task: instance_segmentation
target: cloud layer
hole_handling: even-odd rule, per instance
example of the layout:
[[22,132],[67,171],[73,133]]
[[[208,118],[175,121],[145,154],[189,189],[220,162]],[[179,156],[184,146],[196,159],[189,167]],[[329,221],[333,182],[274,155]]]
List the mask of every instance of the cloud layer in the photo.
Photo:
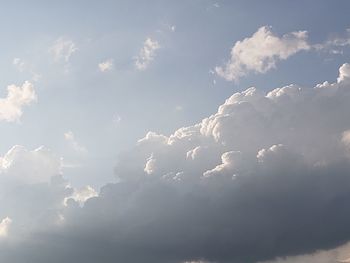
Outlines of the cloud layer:
[[[350,146],[350,120],[348,116],[350,109],[350,68],[347,63],[340,67],[338,81],[334,83],[325,82],[313,88],[304,88],[292,85],[272,90],[266,94],[253,87],[234,94],[219,107],[217,112],[192,126],[180,128],[169,136],[150,132],[136,143],[135,147],[121,156],[115,170],[118,182],[105,185],[98,194],[90,186],[75,190],[63,178],[58,169],[47,171],[47,166],[37,166],[34,180],[8,180],[13,177],[11,171],[0,174],[4,180],[1,201],[0,218],[10,218],[12,222],[0,244],[0,259],[5,262],[20,263],[27,261],[40,263],[49,262],[147,262],[158,263],[203,262],[254,262],[295,255],[336,247],[350,240],[350,213],[347,208],[350,201]],[[30,172],[36,165],[37,153],[20,149],[18,154],[8,154],[6,162],[25,167]],[[59,166],[59,161],[45,151],[39,151]],[[4,170],[9,169],[3,164]]]

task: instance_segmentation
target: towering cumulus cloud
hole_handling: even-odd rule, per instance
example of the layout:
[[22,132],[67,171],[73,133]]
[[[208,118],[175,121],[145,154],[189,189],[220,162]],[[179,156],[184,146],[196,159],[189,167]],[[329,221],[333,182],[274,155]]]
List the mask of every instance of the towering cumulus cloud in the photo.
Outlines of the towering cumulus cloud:
[[[169,136],[149,132],[135,147],[121,157],[115,169],[119,182],[105,185],[98,194],[87,187],[83,199],[59,176],[53,176],[51,182],[43,184],[20,184],[20,191],[2,196],[0,218],[12,218],[1,223],[5,234],[0,243],[0,259],[4,262],[20,263],[25,262],[83,262],[90,263],[125,262],[173,263],[188,262],[256,262],[333,248],[350,241],[350,213],[348,208],[350,203],[350,72],[348,63],[340,67],[340,75],[335,83],[324,82],[313,88],[302,88],[293,84],[264,93],[253,87],[233,95],[220,106],[217,112],[193,126],[181,128]],[[11,210],[11,196],[23,210],[15,213]],[[28,199],[37,205],[28,207]]]

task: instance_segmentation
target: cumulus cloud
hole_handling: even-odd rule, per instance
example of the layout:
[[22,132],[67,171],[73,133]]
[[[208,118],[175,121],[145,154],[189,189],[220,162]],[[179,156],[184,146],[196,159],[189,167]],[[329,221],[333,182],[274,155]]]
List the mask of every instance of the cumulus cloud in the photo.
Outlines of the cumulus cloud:
[[0,120],[10,122],[19,121],[23,113],[22,108],[25,106],[29,105],[37,100],[37,97],[34,89],[34,85],[27,81],[21,86],[17,86],[13,84],[7,87],[7,98],[0,98]]
[[42,146],[34,150],[28,150],[24,147],[19,145],[15,145],[2,157],[0,157],[0,177],[4,178],[5,177],[10,180],[15,180],[19,182],[35,184],[36,183],[40,183],[49,182],[51,177],[61,174],[61,159],[44,146]]
[[150,38],[147,38],[145,41],[143,46],[139,53],[139,54],[136,58],[135,64],[137,69],[140,70],[145,70],[154,59],[155,58],[156,50],[160,49],[160,45],[157,40],[154,40]]
[[113,67],[113,61],[112,59],[108,59],[108,60],[102,62],[98,64],[98,67],[101,72],[103,72],[110,71]]
[[72,40],[61,37],[62,38],[57,39],[54,43],[50,48],[49,51],[52,55],[54,59],[54,61],[59,62],[59,61],[68,62],[73,54],[78,50],[75,43]]
[[88,185],[78,189],[74,189],[74,190],[71,196],[67,197],[64,202],[65,202],[66,206],[69,199],[71,199],[79,203],[80,205],[81,206],[90,198],[98,196],[98,195],[97,191],[93,188],[90,186]]
[[217,67],[215,69],[217,74],[227,80],[237,80],[241,77],[246,75],[250,72],[257,73],[264,73],[271,69],[276,67],[276,63],[281,60],[284,60],[300,51],[310,49],[310,46],[308,42],[308,36],[306,31],[297,31],[286,34],[280,37],[276,35],[272,32],[270,27],[265,26],[260,28],[251,36],[235,43],[231,51],[231,56],[227,63],[223,66]]
[[[117,182],[104,185],[98,193],[88,187],[78,190],[71,187],[60,175],[51,177],[50,182],[36,185],[26,184],[10,188],[0,183],[2,189],[11,188],[10,194],[0,194],[1,201],[0,218],[8,217],[12,219],[10,240],[16,240],[15,246],[0,244],[0,259],[5,262],[21,263],[25,260],[31,262],[106,262],[115,261],[128,263],[139,262],[166,263],[197,262],[261,262],[269,260],[297,260],[296,256],[337,247],[350,240],[350,213],[348,207],[350,200],[350,159],[348,146],[350,123],[348,116],[350,109],[350,86],[345,64],[340,68],[338,81],[331,83],[325,82],[312,88],[307,88],[291,85],[275,89],[265,93],[253,87],[234,94],[223,103],[214,114],[191,126],[181,128],[168,136],[151,132],[137,142],[134,148],[122,154],[115,168]],[[333,260],[347,260],[348,256],[343,254]]]

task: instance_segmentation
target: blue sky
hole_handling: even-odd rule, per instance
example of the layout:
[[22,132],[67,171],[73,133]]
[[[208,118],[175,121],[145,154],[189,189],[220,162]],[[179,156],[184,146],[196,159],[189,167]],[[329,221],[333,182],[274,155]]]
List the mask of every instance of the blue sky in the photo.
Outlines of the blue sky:
[[[251,86],[266,90],[293,83],[303,86],[313,86],[321,80],[333,80],[337,75],[335,68],[346,61],[349,50],[345,48],[343,55],[333,55],[326,52],[301,52],[278,64],[277,68],[263,74],[249,74],[234,84],[208,72],[226,61],[234,42],[250,36],[261,26],[270,25],[274,33],[278,35],[300,30],[308,30],[310,43],[319,43],[335,36],[343,36],[349,25],[347,17],[348,1],[339,1],[335,4],[328,1],[282,1],[278,2],[268,1],[258,5],[256,1],[155,1],[151,2],[107,1],[86,2],[82,1],[53,3],[43,1],[23,2],[3,4],[1,11],[1,34],[4,40],[0,66],[3,72],[0,84],[5,95],[5,87],[10,84],[19,84],[32,78],[34,73],[41,76],[35,85],[39,102],[27,108],[19,123],[0,123],[4,139],[0,149],[3,154],[14,144],[20,144],[32,149],[44,144],[70,162],[77,163],[82,166],[66,173],[74,173],[73,181],[79,185],[83,177],[92,184],[100,185],[113,177],[113,167],[119,152],[129,148],[149,130],[169,134],[176,128],[197,122],[214,111],[230,95]],[[149,37],[157,41],[161,47],[156,53],[155,58],[146,70],[140,71],[135,68],[135,59],[145,40]],[[54,62],[49,50],[56,40],[61,38],[72,41],[77,49],[67,62]],[[89,150],[85,157],[77,156],[65,141],[63,134],[72,130],[78,142]],[[109,59],[113,60],[113,69],[107,72],[100,72],[97,65]],[[12,63],[16,57],[25,63],[24,69],[19,71]],[[105,167],[99,178],[95,178],[95,171],[99,170]]]

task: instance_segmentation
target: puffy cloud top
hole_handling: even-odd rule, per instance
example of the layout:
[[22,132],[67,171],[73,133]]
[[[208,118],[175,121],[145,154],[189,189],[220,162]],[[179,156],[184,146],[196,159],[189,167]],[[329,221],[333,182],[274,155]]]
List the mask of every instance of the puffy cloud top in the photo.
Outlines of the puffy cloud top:
[[0,98],[0,120],[4,120],[9,122],[18,121],[23,114],[22,109],[23,106],[26,106],[37,100],[37,97],[35,92],[34,87],[30,82],[26,81],[22,86],[10,85],[7,88],[7,98]]
[[249,72],[263,73],[275,67],[277,62],[280,60],[284,60],[296,53],[302,50],[308,50],[311,46],[308,44],[306,31],[297,31],[286,34],[281,37],[276,36],[271,30],[270,27],[265,26],[258,29],[252,36],[241,41],[237,41],[234,45],[231,51],[231,57],[224,67],[216,67],[216,71],[218,75],[223,77],[228,80],[237,80],[241,77],[246,75]]

